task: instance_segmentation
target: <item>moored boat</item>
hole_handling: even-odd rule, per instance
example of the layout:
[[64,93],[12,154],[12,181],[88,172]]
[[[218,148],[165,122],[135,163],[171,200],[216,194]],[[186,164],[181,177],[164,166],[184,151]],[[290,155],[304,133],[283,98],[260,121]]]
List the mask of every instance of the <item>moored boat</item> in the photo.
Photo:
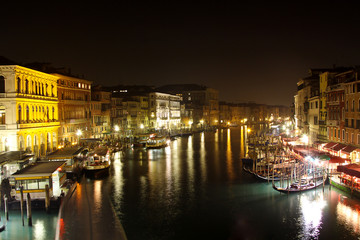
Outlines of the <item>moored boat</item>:
[[162,136],[155,136],[150,138],[149,138],[146,143],[146,148],[150,149],[153,148],[163,148],[167,146],[167,141],[166,137]]
[[276,184],[273,184],[273,188],[278,191],[284,193],[294,193],[306,191],[317,188],[318,187],[324,184],[325,184],[325,179],[322,175],[321,177],[315,178],[306,179],[302,179],[293,183],[286,187],[279,187],[274,185]]
[[88,154],[88,158],[87,159],[84,163],[84,167],[85,175],[88,177],[96,177],[101,176],[107,174],[110,167],[109,150],[106,148],[100,148],[96,149],[92,152]]

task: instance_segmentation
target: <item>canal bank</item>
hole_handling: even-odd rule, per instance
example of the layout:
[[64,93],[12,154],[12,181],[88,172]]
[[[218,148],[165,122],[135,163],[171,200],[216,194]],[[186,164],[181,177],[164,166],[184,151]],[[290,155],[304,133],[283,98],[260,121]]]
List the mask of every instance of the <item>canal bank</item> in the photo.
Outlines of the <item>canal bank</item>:
[[56,229],[56,239],[62,240],[71,239],[113,239],[126,240],[127,238],[124,230],[119,220],[115,215],[113,208],[109,199],[108,191],[109,187],[107,178],[94,180],[83,177],[70,194],[66,196],[59,210],[58,223]]

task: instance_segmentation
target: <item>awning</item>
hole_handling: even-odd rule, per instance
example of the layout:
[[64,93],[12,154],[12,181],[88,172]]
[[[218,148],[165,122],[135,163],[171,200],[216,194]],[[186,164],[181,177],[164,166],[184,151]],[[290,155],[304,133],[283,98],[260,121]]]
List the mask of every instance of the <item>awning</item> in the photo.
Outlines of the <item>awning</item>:
[[346,165],[338,166],[337,169],[339,172],[342,172],[351,176],[354,176],[360,178],[360,165],[356,164],[348,164],[350,165]]
[[341,163],[352,162],[350,161],[352,160],[343,158],[336,156],[332,156],[331,154],[330,158],[329,163]]
[[347,145],[346,147],[341,150],[341,152],[343,152],[349,154],[355,150],[356,149],[358,148],[354,146]]
[[335,142],[329,142],[322,147],[324,148],[329,149],[338,143]]
[[331,150],[335,151],[339,151],[346,147],[347,145],[341,143],[337,143],[337,144],[330,148]]
[[358,164],[353,163],[351,164],[345,165],[341,165],[337,166],[337,171],[339,172],[343,172],[346,170],[344,169],[356,168],[360,167],[360,165]]

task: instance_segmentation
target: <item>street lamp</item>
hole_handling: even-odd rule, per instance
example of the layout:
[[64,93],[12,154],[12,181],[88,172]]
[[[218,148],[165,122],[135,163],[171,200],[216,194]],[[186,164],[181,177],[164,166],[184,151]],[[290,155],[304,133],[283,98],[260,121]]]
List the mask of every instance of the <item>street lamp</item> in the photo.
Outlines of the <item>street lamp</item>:
[[80,135],[81,137],[82,133],[81,129],[78,129],[76,132],[76,134],[78,138],[78,145],[80,141]]

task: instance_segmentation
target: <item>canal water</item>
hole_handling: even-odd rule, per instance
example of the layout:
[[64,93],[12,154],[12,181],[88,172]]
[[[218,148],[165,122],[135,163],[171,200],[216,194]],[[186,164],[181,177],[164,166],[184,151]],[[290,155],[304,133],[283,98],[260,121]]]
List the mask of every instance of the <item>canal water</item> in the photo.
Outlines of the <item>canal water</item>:
[[147,150],[143,149],[131,149],[115,155],[112,171],[107,181],[111,182],[111,197],[117,215],[122,223],[129,240],[145,239],[149,240],[154,239],[360,239],[360,202],[330,186],[294,195],[281,194],[272,189],[271,183],[264,182],[243,171],[241,159],[246,154],[246,131],[243,127],[196,134],[173,141],[164,149]]

